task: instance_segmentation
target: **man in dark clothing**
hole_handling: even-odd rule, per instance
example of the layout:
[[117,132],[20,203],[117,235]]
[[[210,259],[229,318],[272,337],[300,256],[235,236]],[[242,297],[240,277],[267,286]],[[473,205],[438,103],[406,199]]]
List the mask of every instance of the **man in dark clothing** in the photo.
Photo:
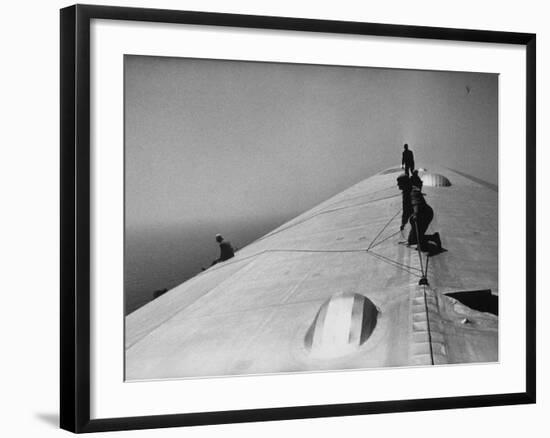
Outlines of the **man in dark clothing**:
[[415,166],[414,163],[414,156],[412,151],[408,149],[408,144],[404,144],[404,150],[402,154],[402,168],[404,168],[407,176],[409,175],[409,170],[410,172],[414,171]]
[[421,179],[418,174],[418,170],[414,170],[412,173],[411,182],[412,186],[415,186],[419,188],[420,189],[422,189],[423,183]]
[[408,245],[419,244],[421,251],[437,254],[442,250],[439,233],[435,233],[432,235],[425,235],[426,231],[433,218],[434,214],[433,210],[426,202],[423,195],[418,187],[413,186],[411,193],[411,202],[413,210],[413,214],[410,218],[411,230],[408,237]]
[[411,181],[408,175],[402,173],[397,179],[397,183],[398,187],[402,192],[402,214],[400,230],[403,231],[405,226],[413,212],[413,209],[411,199],[411,192],[412,188]]
[[216,240],[219,244],[220,248],[220,254],[219,258],[213,261],[212,265],[222,262],[234,257],[234,252],[233,248],[229,242],[224,240],[224,238],[219,234],[216,235]]

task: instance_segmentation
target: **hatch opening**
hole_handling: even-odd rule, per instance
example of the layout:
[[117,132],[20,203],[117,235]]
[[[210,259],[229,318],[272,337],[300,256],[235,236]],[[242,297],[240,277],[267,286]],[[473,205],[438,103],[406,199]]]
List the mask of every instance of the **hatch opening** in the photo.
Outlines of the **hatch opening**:
[[312,356],[322,358],[337,357],[352,353],[369,339],[376,327],[379,311],[372,301],[364,295],[353,293],[340,293],[334,295],[322,304],[305,335],[304,344],[306,348]]
[[455,299],[464,305],[474,310],[494,314],[492,315],[498,316],[498,309],[499,305],[498,300],[498,295],[492,294],[491,290],[480,290],[476,291],[464,291],[445,294],[445,295]]
[[420,173],[420,177],[424,186],[435,187],[448,187],[452,185],[449,179],[445,176],[440,174],[434,173]]

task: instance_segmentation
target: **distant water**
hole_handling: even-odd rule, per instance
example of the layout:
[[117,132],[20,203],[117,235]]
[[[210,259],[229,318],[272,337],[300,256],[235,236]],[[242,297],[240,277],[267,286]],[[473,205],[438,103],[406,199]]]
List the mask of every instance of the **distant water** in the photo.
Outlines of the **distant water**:
[[201,267],[208,267],[219,255],[219,248],[214,235],[219,232],[237,248],[242,248],[297,215],[297,213],[287,217],[260,221],[229,223],[225,223],[222,230],[218,224],[209,224],[201,223],[190,226],[153,227],[145,229],[126,230],[124,274],[125,315],[130,313],[152,300],[154,292],[165,288],[169,290],[201,272]]

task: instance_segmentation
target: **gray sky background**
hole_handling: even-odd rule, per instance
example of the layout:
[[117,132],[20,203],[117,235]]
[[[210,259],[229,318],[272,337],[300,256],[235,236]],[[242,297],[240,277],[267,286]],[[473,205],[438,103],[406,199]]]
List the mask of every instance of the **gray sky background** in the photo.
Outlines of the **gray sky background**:
[[[127,296],[139,287],[171,287],[181,280],[217,256],[217,248],[212,236],[217,232],[225,234],[238,246],[242,246],[280,224],[357,182],[387,167],[399,165],[403,144],[407,142],[414,153],[417,166],[433,163],[456,169],[498,185],[498,76],[494,74],[440,72],[152,57],[125,56],[125,64],[126,280]],[[166,269],[167,257],[177,261],[169,282],[152,265]],[[207,260],[185,262],[190,258]],[[157,282],[147,282],[155,276]]]

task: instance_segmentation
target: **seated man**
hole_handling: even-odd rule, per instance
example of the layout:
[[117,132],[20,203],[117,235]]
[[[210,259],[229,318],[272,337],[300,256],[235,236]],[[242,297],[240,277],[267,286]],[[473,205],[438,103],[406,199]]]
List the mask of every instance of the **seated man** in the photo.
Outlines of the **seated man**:
[[216,240],[219,244],[220,248],[220,254],[219,258],[213,261],[212,265],[219,263],[234,257],[234,250],[230,243],[230,242],[224,240],[224,238],[219,234],[216,235]]

